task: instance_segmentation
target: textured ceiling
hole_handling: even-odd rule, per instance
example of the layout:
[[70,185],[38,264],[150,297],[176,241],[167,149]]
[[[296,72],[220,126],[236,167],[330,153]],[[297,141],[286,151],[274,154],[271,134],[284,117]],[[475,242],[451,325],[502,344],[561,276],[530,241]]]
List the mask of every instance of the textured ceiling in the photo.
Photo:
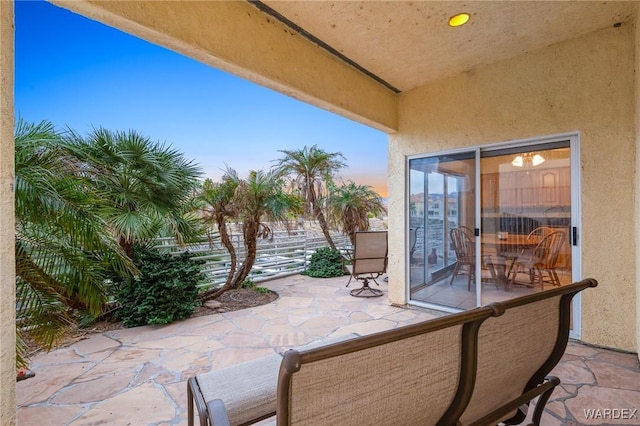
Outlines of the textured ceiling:
[[[285,1],[263,0],[264,4],[352,61],[400,91],[406,91],[437,79],[456,74],[473,68],[540,48],[621,22],[630,21],[635,15],[638,2],[550,1],[473,1],[466,2],[444,1]],[[460,12],[468,12],[471,16],[470,22],[458,29],[447,26],[448,17]]]

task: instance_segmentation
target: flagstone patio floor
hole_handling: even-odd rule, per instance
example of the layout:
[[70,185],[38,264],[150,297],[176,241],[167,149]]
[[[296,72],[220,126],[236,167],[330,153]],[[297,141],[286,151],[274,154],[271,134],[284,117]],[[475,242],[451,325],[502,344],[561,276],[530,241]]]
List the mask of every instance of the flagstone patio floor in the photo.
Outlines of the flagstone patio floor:
[[[260,284],[277,292],[280,296],[274,303],[249,309],[193,318],[165,326],[148,326],[111,331],[91,336],[71,346],[36,355],[29,366],[37,376],[17,383],[18,409],[18,425],[185,425],[187,420],[186,381],[191,376],[245,361],[327,337],[355,333],[364,335],[433,318],[439,314],[421,309],[390,306],[386,297],[369,299],[352,297],[345,286],[347,278],[313,279],[299,274]],[[562,384],[553,394],[543,418],[542,425],[640,425],[640,372],[637,355],[606,350],[570,342],[564,357],[553,373],[561,378]],[[380,282],[381,288],[386,291],[386,283]]]

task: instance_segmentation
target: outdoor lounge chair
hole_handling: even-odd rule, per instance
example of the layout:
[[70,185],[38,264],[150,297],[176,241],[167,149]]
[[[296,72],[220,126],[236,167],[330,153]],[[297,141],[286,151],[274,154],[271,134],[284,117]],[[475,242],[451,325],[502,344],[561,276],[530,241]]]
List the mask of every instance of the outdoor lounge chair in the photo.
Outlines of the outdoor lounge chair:
[[201,425],[224,426],[240,424],[284,425],[467,425],[520,424],[525,418],[531,401],[537,398],[530,425],[539,426],[546,403],[560,379],[549,375],[564,354],[571,324],[571,304],[573,296],[584,289],[598,285],[594,279],[587,280],[406,326],[357,337],[288,350],[283,356],[272,354],[256,360],[195,376],[187,380],[188,426],[194,426],[196,405]]
[[351,290],[350,295],[358,297],[376,297],[380,296],[384,293],[378,289],[374,289],[369,286],[369,280],[373,280],[378,285],[376,279],[386,272],[388,251],[387,238],[387,231],[363,231],[355,233],[355,242],[352,256],[349,260],[351,264],[345,265],[351,276],[347,284],[348,287],[352,279],[354,279],[362,281],[362,287]]

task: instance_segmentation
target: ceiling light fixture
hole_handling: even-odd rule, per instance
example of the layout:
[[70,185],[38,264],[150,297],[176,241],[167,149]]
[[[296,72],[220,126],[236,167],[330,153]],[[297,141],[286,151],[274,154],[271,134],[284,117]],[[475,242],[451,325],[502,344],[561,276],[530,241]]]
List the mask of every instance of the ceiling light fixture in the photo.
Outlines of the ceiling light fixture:
[[533,167],[537,166],[541,164],[546,161],[542,155],[535,153],[524,153],[514,157],[511,164],[516,167],[522,167],[526,163],[530,163]]
[[469,21],[470,17],[471,16],[467,13],[459,13],[449,18],[448,25],[452,27],[457,27],[461,26],[465,24]]
[[535,154],[532,159],[532,164],[533,166],[537,166],[543,163],[546,160],[539,154]]

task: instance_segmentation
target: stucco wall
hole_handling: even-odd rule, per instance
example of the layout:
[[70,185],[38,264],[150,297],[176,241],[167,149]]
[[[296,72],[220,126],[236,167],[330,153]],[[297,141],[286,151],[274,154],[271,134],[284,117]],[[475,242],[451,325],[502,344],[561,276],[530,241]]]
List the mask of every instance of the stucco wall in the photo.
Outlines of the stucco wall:
[[[628,350],[636,350],[636,307],[635,192],[635,139],[634,59],[635,33],[631,23],[618,28],[609,28],[528,54],[479,68],[403,94],[399,101],[399,131],[390,137],[389,154],[389,205],[390,253],[404,253],[405,155],[576,131],[580,131],[582,188],[582,277],[596,277],[600,283],[599,287],[583,293],[582,338],[586,342]],[[390,262],[390,298],[393,303],[404,303],[406,299],[404,279],[404,258],[395,255]]]
[[14,79],[13,75],[14,53],[14,33],[13,2],[0,1],[0,213],[0,291],[0,425],[12,425],[16,423],[15,416],[15,305],[14,214],[13,180],[14,174],[14,149],[13,136],[14,114]]
[[[636,147],[640,146],[640,53],[640,14],[637,14],[635,22],[635,60],[636,78],[635,87],[636,129]],[[636,351],[640,358],[640,250],[636,250],[636,346]],[[640,247],[640,206],[638,206],[638,200],[640,200],[640,173],[637,172],[640,167],[640,149],[636,149],[636,189],[635,193],[636,199],[636,234],[636,247]]]

